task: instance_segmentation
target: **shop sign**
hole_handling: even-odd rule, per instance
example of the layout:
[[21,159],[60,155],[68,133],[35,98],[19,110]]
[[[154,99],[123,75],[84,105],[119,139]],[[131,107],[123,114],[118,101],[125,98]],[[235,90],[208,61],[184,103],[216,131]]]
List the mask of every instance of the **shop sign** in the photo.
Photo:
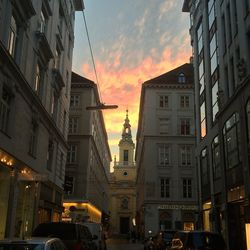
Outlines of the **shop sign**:
[[177,205],[173,204],[174,205],[170,204],[166,204],[164,205],[160,205],[159,204],[158,209],[162,209],[177,210],[197,210],[198,208],[198,206],[194,205],[183,205],[175,204]]

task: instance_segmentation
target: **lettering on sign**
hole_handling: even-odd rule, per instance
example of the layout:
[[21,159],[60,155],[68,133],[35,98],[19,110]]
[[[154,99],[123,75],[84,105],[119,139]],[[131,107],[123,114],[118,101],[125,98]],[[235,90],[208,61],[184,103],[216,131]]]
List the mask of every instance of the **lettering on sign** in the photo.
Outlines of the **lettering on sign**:
[[175,204],[171,205],[169,204],[165,204],[167,205],[162,205],[158,206],[158,209],[163,209],[178,210],[197,210],[198,208],[198,206],[194,205],[180,205],[176,204],[175,206]]

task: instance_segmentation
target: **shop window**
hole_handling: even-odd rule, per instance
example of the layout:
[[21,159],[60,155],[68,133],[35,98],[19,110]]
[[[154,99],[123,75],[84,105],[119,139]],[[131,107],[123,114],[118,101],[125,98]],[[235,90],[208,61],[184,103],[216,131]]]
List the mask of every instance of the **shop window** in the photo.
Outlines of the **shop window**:
[[0,206],[1,215],[0,218],[0,239],[4,239],[5,235],[5,230],[7,217],[8,211],[9,192],[10,182],[10,170],[0,164]]

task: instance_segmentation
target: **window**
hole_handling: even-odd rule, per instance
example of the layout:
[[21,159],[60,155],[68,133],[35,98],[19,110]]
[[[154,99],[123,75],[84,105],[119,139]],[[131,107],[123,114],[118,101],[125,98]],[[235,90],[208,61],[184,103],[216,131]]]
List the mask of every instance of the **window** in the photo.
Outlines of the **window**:
[[43,74],[41,66],[38,62],[36,66],[35,79],[35,84],[34,89],[37,94],[37,95],[41,96],[42,94],[42,88]]
[[169,105],[169,103],[168,96],[164,96],[166,95],[162,96],[159,96],[159,107],[163,108],[167,108]]
[[16,20],[14,16],[12,14],[11,19],[10,28],[8,41],[8,45],[7,50],[9,51],[10,55],[12,55],[14,58],[16,47],[17,47],[18,35],[18,28]]
[[54,67],[55,69],[59,69],[60,68],[61,58],[61,53],[58,47],[56,47],[55,54],[55,60]]
[[180,152],[181,156],[180,154],[181,165],[188,166],[192,165],[191,164],[191,146],[187,145],[182,145],[180,148]]
[[3,87],[2,92],[2,93],[0,101],[0,130],[6,133],[8,132],[9,118],[10,114],[11,102],[11,93],[5,88],[7,87]]
[[40,18],[40,25],[39,30],[41,33],[45,33],[46,31],[47,21],[45,17],[44,11],[42,10],[41,9]]
[[32,155],[34,158],[36,155],[36,149],[38,137],[38,125],[36,121],[32,121],[30,132],[29,147],[28,151],[30,155]]
[[200,109],[200,127],[201,139],[203,139],[206,135],[207,131],[205,130],[207,130],[206,125],[206,118],[205,105],[205,101],[201,104]]
[[220,177],[221,176],[220,163],[220,152],[219,141],[218,136],[216,136],[213,141],[212,144],[212,157],[213,171],[213,175],[215,179]]
[[169,119],[167,118],[159,118],[159,130],[160,134],[169,134]]
[[187,178],[183,179],[183,198],[192,198],[192,180],[190,178]]
[[159,159],[159,165],[162,166],[168,166],[170,163],[170,150],[169,145],[165,144],[161,144],[163,145],[159,145],[158,152],[159,152],[159,156],[158,161]]
[[189,96],[181,96],[180,99],[180,107],[183,108],[188,108],[189,106]]
[[206,148],[202,150],[201,155],[201,177],[202,185],[206,185],[209,184],[209,170],[208,159],[207,150]]
[[60,164],[59,162],[60,165],[59,166],[60,170],[60,174],[59,178],[62,179],[63,179],[64,175],[64,168],[65,170],[64,161],[64,153],[62,152],[60,152]]
[[76,163],[77,159],[77,145],[75,145],[71,144],[70,146],[69,144],[69,150],[67,154],[67,163]]
[[223,128],[224,144],[226,158],[227,168],[231,168],[239,164],[240,160],[240,154],[239,127],[239,117],[238,113],[235,113],[227,120]]
[[79,118],[77,117],[70,117],[69,120],[69,134],[74,134],[78,132],[78,130]]
[[128,157],[129,153],[128,150],[124,150],[123,153],[123,158],[124,164],[128,164]]
[[180,134],[183,135],[190,135],[190,119],[181,119],[180,122],[180,127],[181,125],[180,130]]
[[52,167],[53,155],[54,148],[54,144],[52,140],[50,139],[48,143],[47,158],[47,169],[51,171]]
[[218,101],[218,81],[216,81],[212,88],[212,109],[213,121],[215,121],[216,115],[217,114],[219,110]]
[[53,91],[52,93],[51,100],[51,115],[54,121],[56,122],[57,120],[57,115],[58,107],[59,97],[56,93],[56,92]]
[[79,107],[80,103],[80,95],[71,95],[70,102],[70,107]]
[[70,194],[72,194],[74,189],[74,177],[65,175],[64,188],[65,193]]
[[186,79],[184,73],[180,73],[178,77],[178,83],[185,83],[186,81]]
[[160,197],[163,198],[169,198],[170,196],[170,182],[169,178],[161,178],[160,181]]

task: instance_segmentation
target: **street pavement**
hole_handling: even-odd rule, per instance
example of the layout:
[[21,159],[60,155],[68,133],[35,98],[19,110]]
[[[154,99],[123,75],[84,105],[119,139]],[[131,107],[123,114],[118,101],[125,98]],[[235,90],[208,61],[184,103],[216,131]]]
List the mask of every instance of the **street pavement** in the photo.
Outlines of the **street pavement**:
[[130,241],[126,239],[112,238],[110,238],[106,240],[107,246],[107,250],[143,250],[143,244],[139,242],[133,243]]

